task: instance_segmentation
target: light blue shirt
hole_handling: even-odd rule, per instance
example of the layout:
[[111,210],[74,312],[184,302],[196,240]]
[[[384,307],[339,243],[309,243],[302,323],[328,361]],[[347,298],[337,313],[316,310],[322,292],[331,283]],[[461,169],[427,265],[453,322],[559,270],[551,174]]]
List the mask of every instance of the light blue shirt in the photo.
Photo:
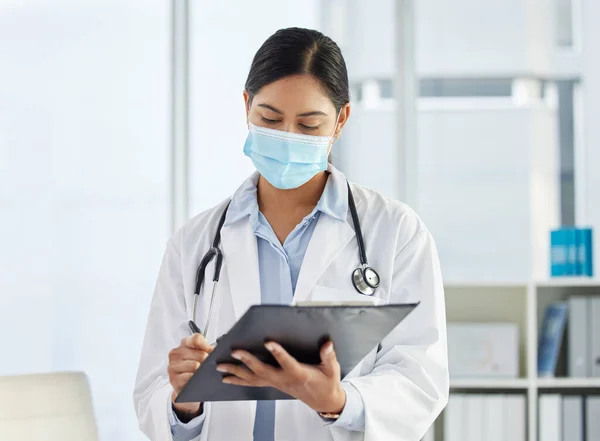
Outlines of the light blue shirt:
[[[233,223],[248,217],[257,239],[261,294],[261,303],[266,304],[291,304],[302,263],[309,243],[320,216],[331,216],[345,223],[347,217],[348,203],[343,190],[346,182],[341,173],[337,172],[334,180],[334,174],[330,174],[324,191],[315,209],[298,224],[281,245],[268,221],[258,209],[256,184],[258,177],[257,173],[246,181],[234,196],[229,207],[225,225]],[[333,425],[356,431],[363,431],[365,423],[364,404],[359,393],[350,383],[341,382],[346,394],[346,404],[340,418],[335,421]],[[276,401],[258,401],[254,429],[254,441],[274,441],[275,410]],[[172,410],[169,418],[174,441],[188,441],[198,436],[202,430],[204,414],[185,424],[179,421]]]

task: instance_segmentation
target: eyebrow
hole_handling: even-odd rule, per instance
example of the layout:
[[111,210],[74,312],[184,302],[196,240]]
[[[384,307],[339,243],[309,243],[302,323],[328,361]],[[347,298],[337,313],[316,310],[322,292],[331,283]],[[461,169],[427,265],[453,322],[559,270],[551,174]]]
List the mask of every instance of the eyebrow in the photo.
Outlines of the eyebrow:
[[[326,116],[328,115],[324,112],[320,111],[312,111],[303,113],[297,115],[298,117],[317,116]],[[266,104],[258,104],[257,106],[265,108],[270,110],[278,114],[283,115],[283,112],[276,108],[270,105]]]

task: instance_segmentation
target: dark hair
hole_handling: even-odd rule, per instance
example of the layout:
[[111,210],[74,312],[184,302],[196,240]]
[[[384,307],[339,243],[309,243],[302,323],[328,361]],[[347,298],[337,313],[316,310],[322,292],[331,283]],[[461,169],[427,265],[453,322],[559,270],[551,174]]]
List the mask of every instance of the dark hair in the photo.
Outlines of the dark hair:
[[245,86],[251,100],[258,91],[264,86],[288,76],[302,74],[309,74],[315,77],[321,84],[333,103],[337,112],[350,101],[349,90],[349,83],[345,61],[337,44],[330,38],[315,30],[300,28],[289,28],[279,30],[265,41],[254,56]]

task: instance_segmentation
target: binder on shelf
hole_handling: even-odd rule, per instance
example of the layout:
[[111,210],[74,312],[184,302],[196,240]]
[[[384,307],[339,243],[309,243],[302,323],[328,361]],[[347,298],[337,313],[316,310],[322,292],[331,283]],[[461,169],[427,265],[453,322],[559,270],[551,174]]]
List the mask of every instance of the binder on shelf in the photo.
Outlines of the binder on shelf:
[[553,303],[547,307],[545,313],[539,339],[538,352],[538,377],[553,377],[555,374],[559,353],[562,342],[568,312],[567,303]]
[[588,299],[584,296],[571,296],[568,300],[569,317],[568,322],[568,358],[567,362],[568,374],[570,377],[583,378],[591,375],[590,365],[588,353],[589,349],[588,336],[588,329],[592,325],[588,323]]
[[507,395],[505,403],[505,440],[516,441],[526,441],[526,429],[527,425],[526,420],[526,400],[524,395]]
[[576,250],[577,254],[576,259],[576,274],[583,275],[583,269],[585,262],[585,246],[584,229],[576,229]]
[[583,228],[579,230],[580,245],[578,258],[579,264],[579,274],[584,276],[593,277],[593,236],[591,228]]
[[463,394],[451,393],[449,397],[448,403],[444,411],[443,417],[444,429],[444,441],[465,441],[466,433],[463,432],[465,428],[463,417],[465,414],[465,395]]
[[586,400],[586,438],[584,438],[588,441],[593,440],[600,440],[600,395],[593,396],[588,396]]
[[562,441],[562,408],[561,395],[557,394],[544,394],[539,397],[539,419],[538,423],[539,433],[539,441]]
[[550,273],[552,277],[567,276],[582,276],[593,277],[593,229],[587,228],[561,227],[550,232]]
[[464,410],[465,408],[465,418],[464,422],[465,428],[464,441],[477,441],[485,439],[485,435],[483,421],[484,396],[477,394],[468,394],[466,396]]
[[492,441],[504,441],[508,438],[505,437],[505,428],[506,424],[505,417],[505,411],[506,395],[495,394],[493,395],[485,395],[484,399],[483,414],[483,425],[484,431],[481,440]]
[[551,230],[550,236],[551,244],[551,276],[554,277],[566,275],[567,249],[566,251],[566,238],[563,229]]
[[589,355],[589,374],[593,377],[600,377],[600,295],[592,296],[589,299],[590,306],[588,320],[588,337],[590,346]]
[[562,441],[584,441],[584,405],[582,396],[571,396],[570,395],[562,397],[562,418],[563,422],[562,433]]
[[577,229],[573,228],[565,228],[565,241],[567,256],[565,275],[572,276],[579,275],[578,270],[578,263],[577,240]]

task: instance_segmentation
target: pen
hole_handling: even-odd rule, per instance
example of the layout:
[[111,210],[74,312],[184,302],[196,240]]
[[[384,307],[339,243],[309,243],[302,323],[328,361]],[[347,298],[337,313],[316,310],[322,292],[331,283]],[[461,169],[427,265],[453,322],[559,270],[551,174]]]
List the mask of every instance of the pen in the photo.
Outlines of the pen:
[[[201,330],[198,327],[193,320],[189,320],[188,324],[192,334],[197,333],[202,334]],[[216,346],[219,342],[221,340],[222,336],[220,338],[219,336],[215,342],[211,344],[212,347]]]
[[200,333],[201,335],[201,331],[200,330],[193,320],[189,320],[188,324],[190,329],[193,335],[195,333]]

